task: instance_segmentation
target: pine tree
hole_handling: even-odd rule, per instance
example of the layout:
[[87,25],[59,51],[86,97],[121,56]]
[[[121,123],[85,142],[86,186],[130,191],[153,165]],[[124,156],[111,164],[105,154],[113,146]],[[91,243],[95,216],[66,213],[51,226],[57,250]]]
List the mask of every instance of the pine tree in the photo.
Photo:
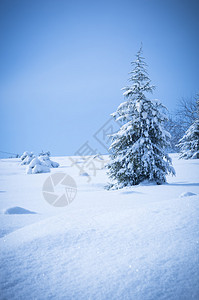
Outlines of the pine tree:
[[107,166],[108,170],[108,174],[113,183],[109,184],[108,188],[121,188],[128,186],[136,185],[146,180],[152,182],[159,184],[166,183],[166,174],[176,174],[171,164],[171,160],[165,151],[169,144],[170,134],[164,130],[163,125],[166,119],[165,113],[166,109],[158,100],[149,100],[145,95],[147,92],[152,93],[155,87],[152,86],[146,70],[146,64],[142,55],[142,46],[136,56],[136,60],[132,64],[134,68],[130,75],[130,86],[123,88],[126,101],[120,104],[115,113],[112,114],[116,121],[123,122],[120,130],[112,135],[112,143],[110,147],[110,155],[111,161]]
[[188,129],[185,134],[179,142],[177,146],[180,147],[180,158],[191,159],[199,159],[199,94],[198,94],[196,99],[197,115],[195,120],[191,126]]

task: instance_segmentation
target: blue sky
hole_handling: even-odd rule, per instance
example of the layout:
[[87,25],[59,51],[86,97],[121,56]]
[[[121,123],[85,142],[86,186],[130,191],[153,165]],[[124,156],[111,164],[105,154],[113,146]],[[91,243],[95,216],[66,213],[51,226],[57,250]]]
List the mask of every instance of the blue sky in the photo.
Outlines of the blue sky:
[[50,150],[53,155],[71,155],[77,151],[81,145],[88,140],[92,147],[104,151],[93,137],[94,133],[108,120],[110,115],[123,100],[121,88],[126,85],[131,67],[130,63],[134,57],[142,42],[149,73],[152,83],[157,86],[153,96],[161,100],[170,110],[174,109],[178,100],[182,97],[192,97],[199,89],[199,40],[198,36],[199,28],[199,2],[191,0],[178,0],[100,1],[71,1],[31,0],[27,1],[17,0],[0,0],[0,36],[1,40],[0,55],[1,64],[0,79],[0,90],[1,108],[0,112],[1,128],[0,136],[1,144],[0,150],[16,153],[21,153],[26,150],[37,152],[44,150]]

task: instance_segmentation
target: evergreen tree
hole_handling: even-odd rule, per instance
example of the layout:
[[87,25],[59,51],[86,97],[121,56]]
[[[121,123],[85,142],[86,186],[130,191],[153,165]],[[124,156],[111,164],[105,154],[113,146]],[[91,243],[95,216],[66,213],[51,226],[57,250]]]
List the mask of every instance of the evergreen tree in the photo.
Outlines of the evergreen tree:
[[191,159],[199,159],[199,94],[198,94],[196,103],[197,107],[197,115],[195,120],[191,126],[188,129],[185,134],[179,142],[177,146],[180,147],[180,158]]
[[107,165],[109,177],[113,180],[113,184],[109,184],[108,188],[121,188],[128,186],[136,185],[146,180],[152,182],[159,184],[166,182],[166,174],[176,174],[171,164],[171,160],[165,151],[169,144],[170,134],[164,130],[163,125],[166,119],[165,110],[167,109],[157,100],[150,100],[144,95],[148,92],[152,93],[154,86],[152,86],[146,70],[146,64],[142,55],[142,46],[136,56],[136,60],[132,64],[134,67],[129,80],[131,85],[122,89],[126,101],[120,104],[115,113],[112,114],[116,121],[121,121],[122,123],[120,130],[112,135],[112,143],[110,147],[110,154],[111,162]]

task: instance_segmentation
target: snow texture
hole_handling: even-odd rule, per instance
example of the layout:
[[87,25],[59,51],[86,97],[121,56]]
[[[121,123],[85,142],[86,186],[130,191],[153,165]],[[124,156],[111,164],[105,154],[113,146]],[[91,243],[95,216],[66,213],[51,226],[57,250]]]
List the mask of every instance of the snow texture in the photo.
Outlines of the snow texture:
[[[8,207],[23,207],[30,211],[37,211],[39,214],[22,214],[10,215],[0,214],[0,246],[1,250],[0,255],[0,298],[9,300],[28,299],[64,299],[127,300],[165,300],[198,299],[199,291],[199,193],[198,160],[178,160],[178,155],[172,155],[173,163],[176,170],[176,177],[168,176],[167,180],[168,184],[160,185],[151,185],[146,182],[133,187],[127,187],[121,190],[108,191],[104,190],[104,186],[107,181],[106,170],[102,169],[98,171],[96,176],[92,176],[91,182],[87,183],[87,178],[79,176],[79,170],[75,165],[71,166],[70,158],[64,157],[56,158],[64,172],[68,173],[75,179],[78,189],[76,198],[70,205],[63,208],[55,208],[45,201],[41,192],[42,186],[48,175],[28,176],[24,174],[25,166],[19,166],[19,159],[0,159],[0,177],[2,193],[0,193],[0,211],[4,211]],[[179,199],[179,195],[188,192],[198,194]],[[52,169],[52,173],[56,173],[56,169]]]

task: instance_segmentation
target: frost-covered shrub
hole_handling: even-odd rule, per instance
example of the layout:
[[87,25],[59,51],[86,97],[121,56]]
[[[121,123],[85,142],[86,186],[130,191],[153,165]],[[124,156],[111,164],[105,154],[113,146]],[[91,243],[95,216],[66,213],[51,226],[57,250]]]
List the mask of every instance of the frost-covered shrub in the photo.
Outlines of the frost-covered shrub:
[[180,158],[189,159],[199,159],[199,119],[198,119],[192,124],[186,132],[182,139],[179,142],[178,147],[180,147]]
[[42,161],[39,158],[35,157],[30,163],[27,167],[26,173],[29,174],[43,173],[47,173],[50,172],[50,168]]
[[22,160],[21,165],[28,165],[35,157],[35,156],[32,151],[31,153],[28,152],[24,152],[24,153],[21,157]]
[[50,157],[50,151],[44,152],[43,150],[40,154],[39,152],[39,156],[46,156]]
[[50,159],[48,155],[41,155],[43,156],[39,156],[39,160],[41,161],[50,168],[55,168],[59,167],[59,163],[55,162]]
[[27,151],[25,151],[21,156],[20,158],[22,161],[28,156],[30,156],[30,153]]
[[50,172],[50,168],[55,168],[59,167],[59,165],[58,163],[51,160],[50,159],[48,155],[44,155],[37,157],[33,158],[28,167],[26,173],[28,174],[45,173]]
[[39,157],[36,157],[33,153],[33,152],[28,153],[30,152],[25,151],[21,157],[22,163],[21,161],[21,165],[29,165],[27,168],[26,173],[28,174],[43,173],[50,172],[50,168],[57,168],[59,167],[59,163],[55,162],[50,159],[50,152],[44,152],[40,153]]

